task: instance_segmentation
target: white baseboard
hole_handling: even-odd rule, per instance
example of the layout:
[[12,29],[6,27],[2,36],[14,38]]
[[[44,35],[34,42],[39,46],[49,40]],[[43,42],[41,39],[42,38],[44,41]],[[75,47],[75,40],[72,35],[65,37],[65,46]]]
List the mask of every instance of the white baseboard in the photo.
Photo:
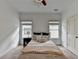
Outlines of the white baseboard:
[[78,55],[78,51],[70,47],[67,47],[68,51],[69,50],[76,55]]

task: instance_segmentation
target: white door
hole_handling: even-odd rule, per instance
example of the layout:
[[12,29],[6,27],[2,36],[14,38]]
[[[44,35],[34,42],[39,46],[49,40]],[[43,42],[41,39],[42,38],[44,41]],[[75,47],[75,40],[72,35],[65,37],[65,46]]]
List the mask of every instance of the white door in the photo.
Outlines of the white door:
[[77,52],[78,48],[78,37],[77,39],[78,33],[78,25],[77,20],[78,22],[77,16],[72,16],[70,17],[69,17],[67,21],[67,25],[68,29],[67,28],[68,32],[67,31],[68,36],[67,45],[70,50],[75,51]]
[[74,32],[75,36],[75,47],[74,47],[78,52],[78,17],[76,15],[74,21],[75,19],[75,34]]

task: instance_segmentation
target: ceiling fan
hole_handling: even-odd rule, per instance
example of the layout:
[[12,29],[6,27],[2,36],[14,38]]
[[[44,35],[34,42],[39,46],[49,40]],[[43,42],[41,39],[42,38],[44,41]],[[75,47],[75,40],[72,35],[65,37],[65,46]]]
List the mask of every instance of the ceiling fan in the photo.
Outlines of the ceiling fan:
[[36,2],[41,4],[42,3],[45,7],[47,5],[46,0],[35,0]]

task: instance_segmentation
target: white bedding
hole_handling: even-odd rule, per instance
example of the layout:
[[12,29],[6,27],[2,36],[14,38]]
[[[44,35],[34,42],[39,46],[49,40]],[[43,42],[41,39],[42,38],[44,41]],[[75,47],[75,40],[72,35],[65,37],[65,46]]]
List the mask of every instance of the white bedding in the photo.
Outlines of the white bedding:
[[36,53],[34,52],[40,53],[42,53],[51,54],[49,53],[54,54],[62,55],[62,53],[58,47],[50,40],[44,43],[39,43],[33,40],[31,40],[31,42],[21,51],[24,53]]
[[52,46],[50,47],[55,46],[57,46],[50,40],[44,43],[39,43],[33,40],[30,41],[32,42],[28,42],[30,43],[26,46],[37,46],[35,47],[44,46]]

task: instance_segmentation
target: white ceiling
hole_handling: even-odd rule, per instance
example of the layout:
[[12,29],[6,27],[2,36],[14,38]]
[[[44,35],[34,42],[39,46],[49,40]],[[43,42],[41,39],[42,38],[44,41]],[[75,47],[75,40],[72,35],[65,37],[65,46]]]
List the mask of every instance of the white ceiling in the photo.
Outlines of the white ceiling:
[[47,2],[47,6],[39,5],[38,4],[33,1],[35,0],[8,0],[9,4],[19,12],[24,12],[22,13],[29,12],[54,12],[54,13],[56,12],[52,9],[59,9],[58,13],[59,12],[63,12],[61,11],[67,10],[65,9],[77,0],[46,0]]

